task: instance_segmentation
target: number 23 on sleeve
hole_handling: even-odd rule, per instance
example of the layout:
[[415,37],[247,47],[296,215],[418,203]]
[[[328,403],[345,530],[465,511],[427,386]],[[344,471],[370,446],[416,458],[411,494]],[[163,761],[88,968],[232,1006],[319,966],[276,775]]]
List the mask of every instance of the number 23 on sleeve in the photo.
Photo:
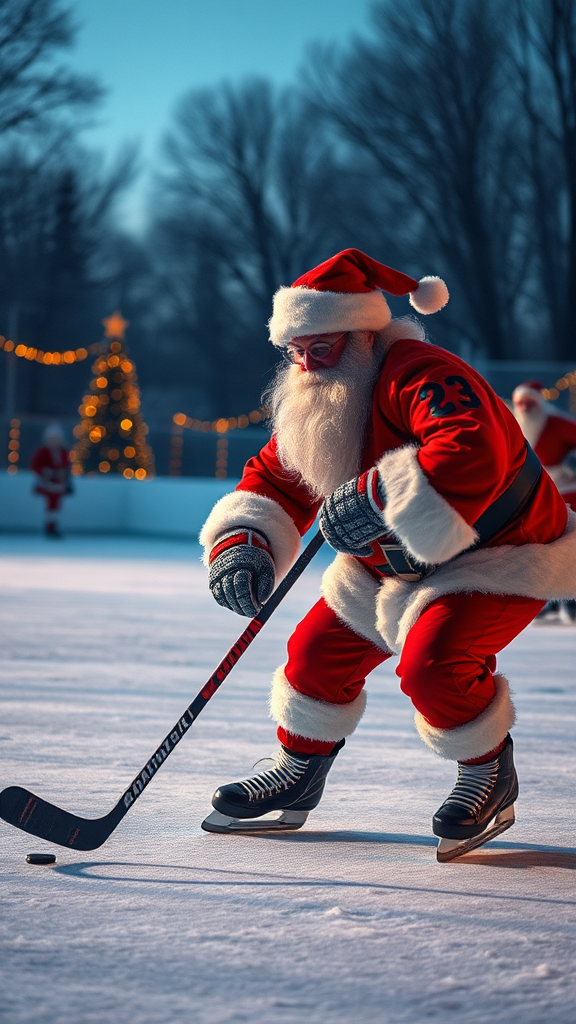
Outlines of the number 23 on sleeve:
[[[443,418],[455,412],[458,406],[452,401],[445,401],[446,396],[444,388],[439,382],[427,381],[421,387],[419,393],[420,402],[428,400],[429,414],[435,418]],[[444,378],[444,383],[449,386],[457,386],[459,395],[457,399],[459,405],[470,409],[479,407],[480,399],[473,390],[469,382],[463,377],[459,375],[450,375]]]

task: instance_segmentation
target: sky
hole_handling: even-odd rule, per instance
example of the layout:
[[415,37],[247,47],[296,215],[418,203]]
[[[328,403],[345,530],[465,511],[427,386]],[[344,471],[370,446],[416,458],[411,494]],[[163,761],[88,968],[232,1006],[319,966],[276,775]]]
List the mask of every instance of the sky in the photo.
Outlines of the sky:
[[98,125],[85,133],[85,143],[111,154],[125,141],[139,141],[143,171],[124,208],[125,223],[135,228],[141,223],[151,165],[158,157],[161,140],[169,125],[177,101],[187,90],[214,85],[226,78],[235,81],[251,75],[266,76],[281,85],[294,81],[313,41],[344,45],[354,31],[362,34],[368,28],[371,0],[74,0],[70,5],[80,29],[69,61],[77,70],[96,75],[109,91],[98,115]]

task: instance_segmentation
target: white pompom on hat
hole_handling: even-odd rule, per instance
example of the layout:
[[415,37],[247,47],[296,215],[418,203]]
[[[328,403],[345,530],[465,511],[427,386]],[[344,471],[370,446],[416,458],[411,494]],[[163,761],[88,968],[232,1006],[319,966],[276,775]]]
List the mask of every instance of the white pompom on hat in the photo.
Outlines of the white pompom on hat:
[[542,384],[537,381],[528,381],[517,386],[512,393],[512,401],[516,403],[520,401],[523,398],[530,398],[541,405],[544,403],[544,398],[542,392]]
[[447,286],[441,278],[426,276],[419,281],[378,262],[357,249],[346,249],[300,277],[289,287],[282,287],[276,292],[273,302],[273,314],[269,322],[270,337],[275,346],[282,347],[288,344],[292,338],[308,335],[333,333],[338,331],[379,330],[387,326],[392,314],[382,292],[398,296],[409,295],[411,306],[422,314],[430,314],[438,311],[447,304],[449,297]]

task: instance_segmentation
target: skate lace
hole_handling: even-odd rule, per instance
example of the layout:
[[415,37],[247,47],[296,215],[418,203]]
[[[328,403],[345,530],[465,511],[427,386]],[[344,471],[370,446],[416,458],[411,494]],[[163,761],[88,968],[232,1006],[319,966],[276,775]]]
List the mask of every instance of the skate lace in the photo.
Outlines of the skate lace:
[[463,807],[472,814],[476,814],[484,805],[491,793],[497,780],[499,765],[499,759],[497,758],[492,761],[477,765],[458,764],[458,774],[455,786],[445,802],[445,806],[451,804]]
[[288,789],[298,781],[306,771],[309,761],[298,759],[282,748],[278,753],[274,768],[263,772],[249,779],[244,780],[239,783],[247,793],[250,801],[259,800]]

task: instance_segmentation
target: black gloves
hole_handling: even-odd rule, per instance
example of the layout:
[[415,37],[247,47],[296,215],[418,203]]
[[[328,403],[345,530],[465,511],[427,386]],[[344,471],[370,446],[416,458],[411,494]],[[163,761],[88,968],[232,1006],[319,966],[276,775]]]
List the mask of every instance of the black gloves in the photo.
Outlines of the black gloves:
[[372,553],[368,543],[388,533],[383,514],[384,502],[378,471],[375,467],[356,478],[341,485],[324,501],[321,511],[319,524],[324,537],[331,546],[342,553],[364,557],[368,557]]
[[275,570],[271,550],[265,536],[249,528],[238,528],[218,538],[210,553],[209,562],[209,587],[216,601],[221,605],[241,615],[254,617],[274,590]]

